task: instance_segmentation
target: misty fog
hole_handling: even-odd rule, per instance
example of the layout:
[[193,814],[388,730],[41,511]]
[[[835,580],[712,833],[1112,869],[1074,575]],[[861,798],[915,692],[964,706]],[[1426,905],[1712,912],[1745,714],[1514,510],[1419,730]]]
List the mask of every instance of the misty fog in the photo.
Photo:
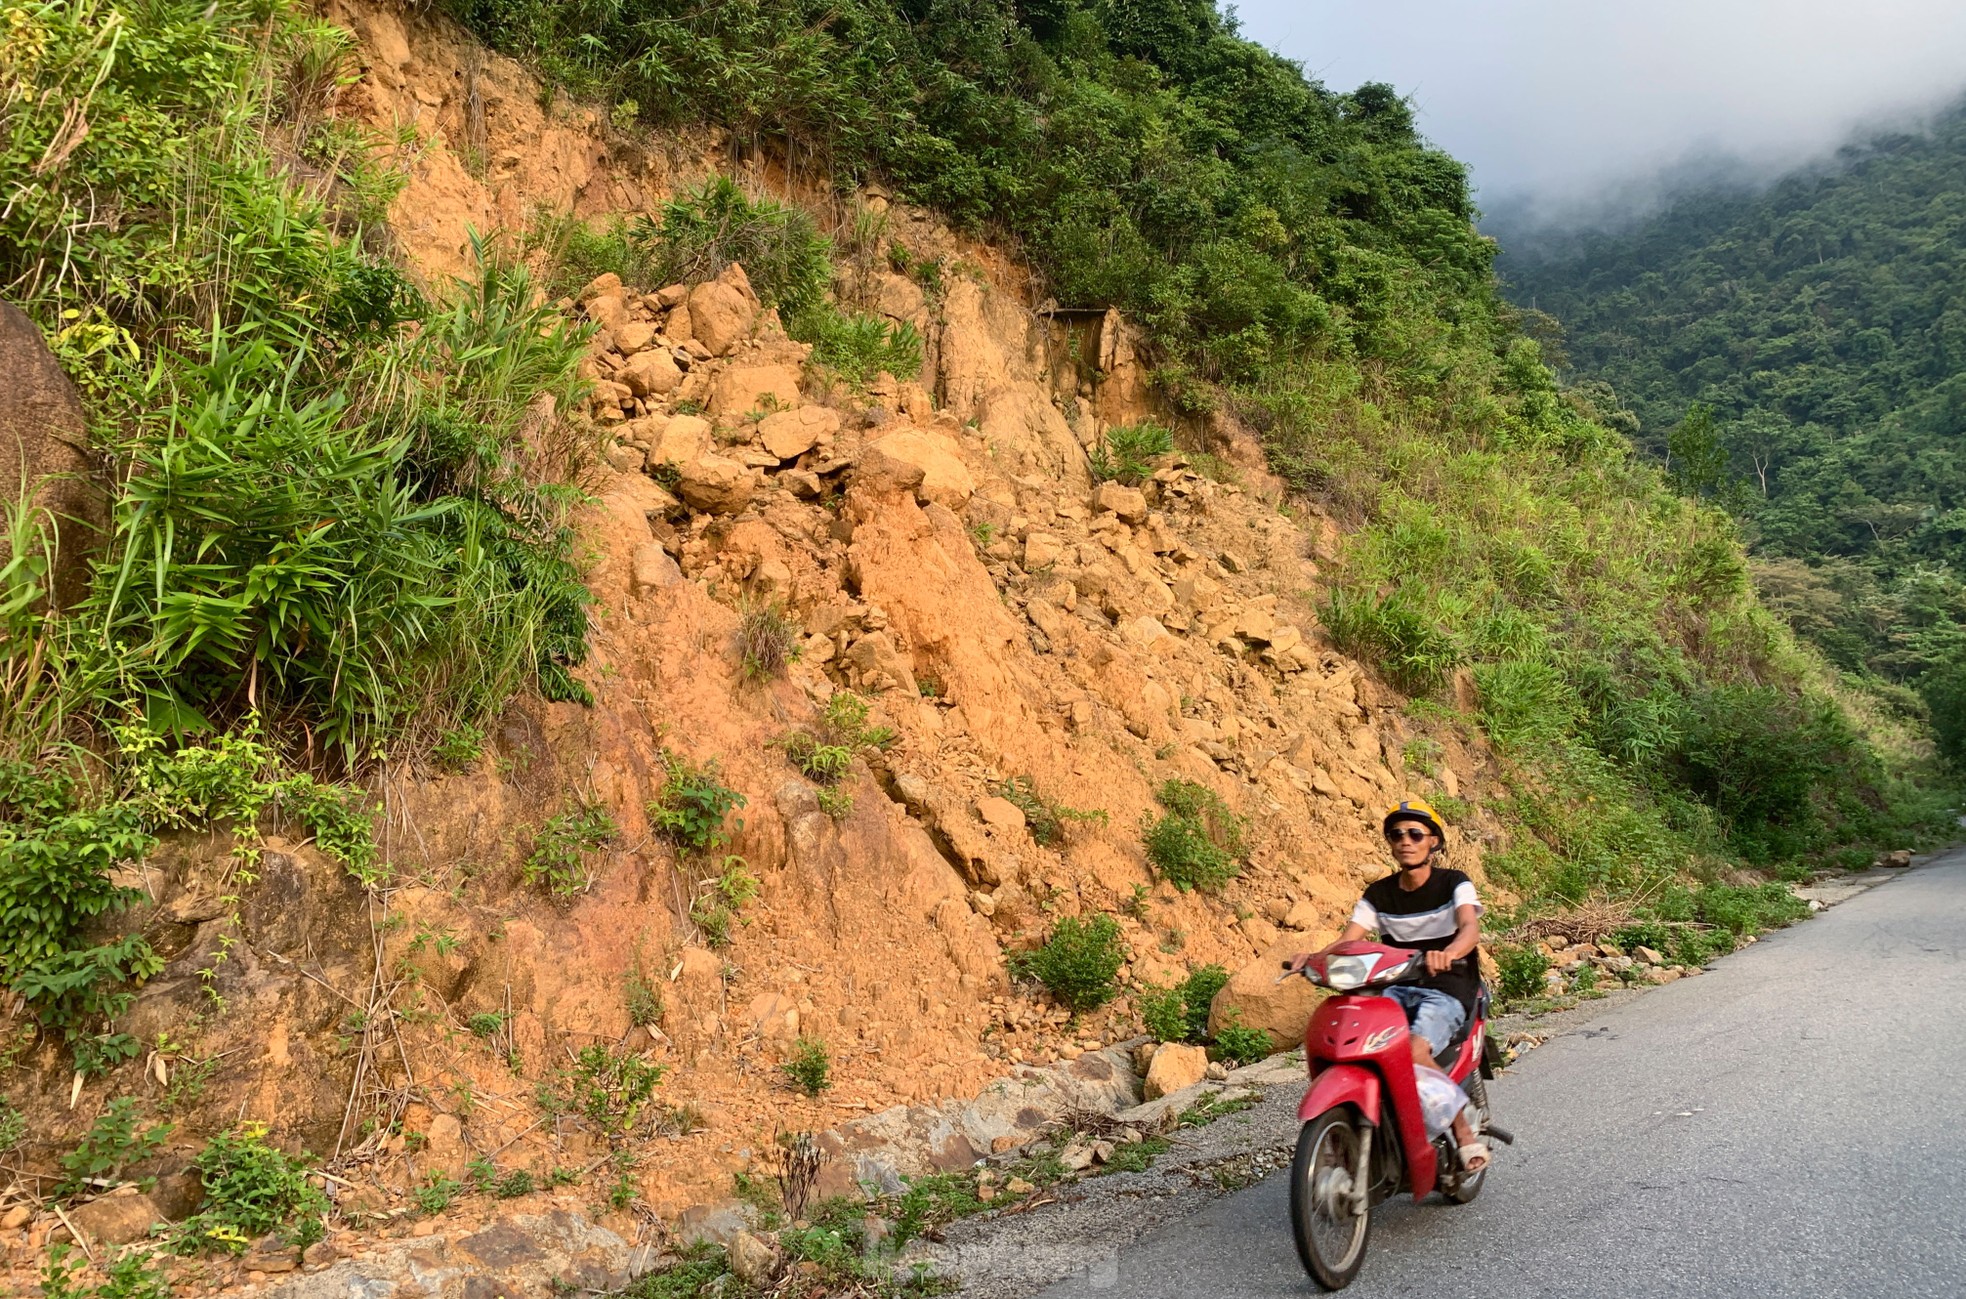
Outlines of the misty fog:
[[1334,90],[1384,80],[1414,98],[1422,129],[1439,145],[1471,165],[1482,205],[1492,220],[1509,224],[1598,219],[1644,207],[1666,184],[1715,175],[1753,179],[1830,152],[1859,128],[1907,125],[1966,90],[1966,4],[1951,0],[1663,0],[1637,6],[1592,0],[1249,0],[1237,7],[1244,33],[1299,61]]

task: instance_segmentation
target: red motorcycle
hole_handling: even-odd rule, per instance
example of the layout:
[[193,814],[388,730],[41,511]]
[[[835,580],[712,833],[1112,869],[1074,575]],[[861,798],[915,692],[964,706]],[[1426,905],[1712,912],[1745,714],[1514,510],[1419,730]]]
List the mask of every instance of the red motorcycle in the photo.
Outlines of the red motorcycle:
[[[1296,1248],[1307,1271],[1324,1290],[1341,1290],[1354,1279],[1362,1265],[1369,1236],[1371,1206],[1409,1190],[1417,1203],[1438,1187],[1449,1202],[1464,1205],[1477,1196],[1489,1169],[1463,1170],[1449,1135],[1428,1136],[1404,1008],[1388,997],[1356,994],[1418,980],[1426,975],[1425,952],[1360,941],[1341,944],[1309,962],[1300,973],[1313,982],[1341,994],[1322,1001],[1307,1027],[1305,1044],[1311,1084],[1298,1112],[1302,1126],[1291,1174],[1290,1208]],[[1514,1137],[1489,1122],[1485,1080],[1495,1072],[1485,1028],[1489,992],[1482,986],[1473,1013],[1435,1062],[1468,1095],[1468,1118],[1478,1134],[1510,1145]]]

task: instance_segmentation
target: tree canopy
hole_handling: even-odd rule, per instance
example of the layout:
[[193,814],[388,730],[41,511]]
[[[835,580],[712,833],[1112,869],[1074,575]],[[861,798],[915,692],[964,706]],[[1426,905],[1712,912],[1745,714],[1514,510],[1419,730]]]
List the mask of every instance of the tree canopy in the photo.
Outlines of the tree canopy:
[[[1966,550],[1966,300],[1966,102],[1941,113],[1925,132],[1875,135],[1763,188],[1724,185],[1683,194],[1627,229],[1515,236],[1501,267],[1508,295],[1519,305],[1556,316],[1567,338],[1569,378],[1606,381],[1635,415],[1639,445],[1668,460],[1676,481],[1723,502],[1745,526],[1765,595],[1848,672],[1918,685],[1934,707],[1957,691],[1940,681],[1960,672]],[[1710,445],[1717,461],[1703,476],[1682,462],[1682,450]],[[1954,753],[1966,752],[1966,736],[1940,728]]]

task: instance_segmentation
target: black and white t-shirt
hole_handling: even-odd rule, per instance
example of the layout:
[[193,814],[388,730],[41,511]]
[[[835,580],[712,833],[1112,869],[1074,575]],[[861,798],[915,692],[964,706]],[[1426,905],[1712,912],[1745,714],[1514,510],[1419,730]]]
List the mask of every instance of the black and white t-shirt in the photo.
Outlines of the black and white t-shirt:
[[[1461,871],[1435,866],[1421,887],[1409,891],[1401,888],[1398,872],[1368,886],[1350,918],[1355,924],[1378,933],[1387,945],[1423,950],[1438,950],[1449,946],[1457,930],[1456,910],[1463,905],[1474,905],[1478,916],[1482,909],[1472,882]],[[1479,981],[1473,953],[1456,961],[1446,973],[1424,977],[1416,986],[1433,988],[1456,998],[1471,1015]]]

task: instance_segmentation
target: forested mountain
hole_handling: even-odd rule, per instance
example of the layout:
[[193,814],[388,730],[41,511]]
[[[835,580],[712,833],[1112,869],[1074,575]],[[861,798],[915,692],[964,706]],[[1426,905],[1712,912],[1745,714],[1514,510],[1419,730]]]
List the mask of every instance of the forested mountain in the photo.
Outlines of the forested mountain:
[[1633,227],[1607,232],[1511,231],[1502,270],[1510,297],[1561,322],[1570,380],[1606,380],[1635,416],[1640,445],[1670,464],[1680,485],[1722,501],[1744,524],[1764,594],[1845,670],[1920,686],[1953,753],[1966,743],[1958,703],[1966,553],[1966,299],[1966,103],[1942,112],[1926,130],[1873,136],[1763,189],[1734,188],[1684,194]]

